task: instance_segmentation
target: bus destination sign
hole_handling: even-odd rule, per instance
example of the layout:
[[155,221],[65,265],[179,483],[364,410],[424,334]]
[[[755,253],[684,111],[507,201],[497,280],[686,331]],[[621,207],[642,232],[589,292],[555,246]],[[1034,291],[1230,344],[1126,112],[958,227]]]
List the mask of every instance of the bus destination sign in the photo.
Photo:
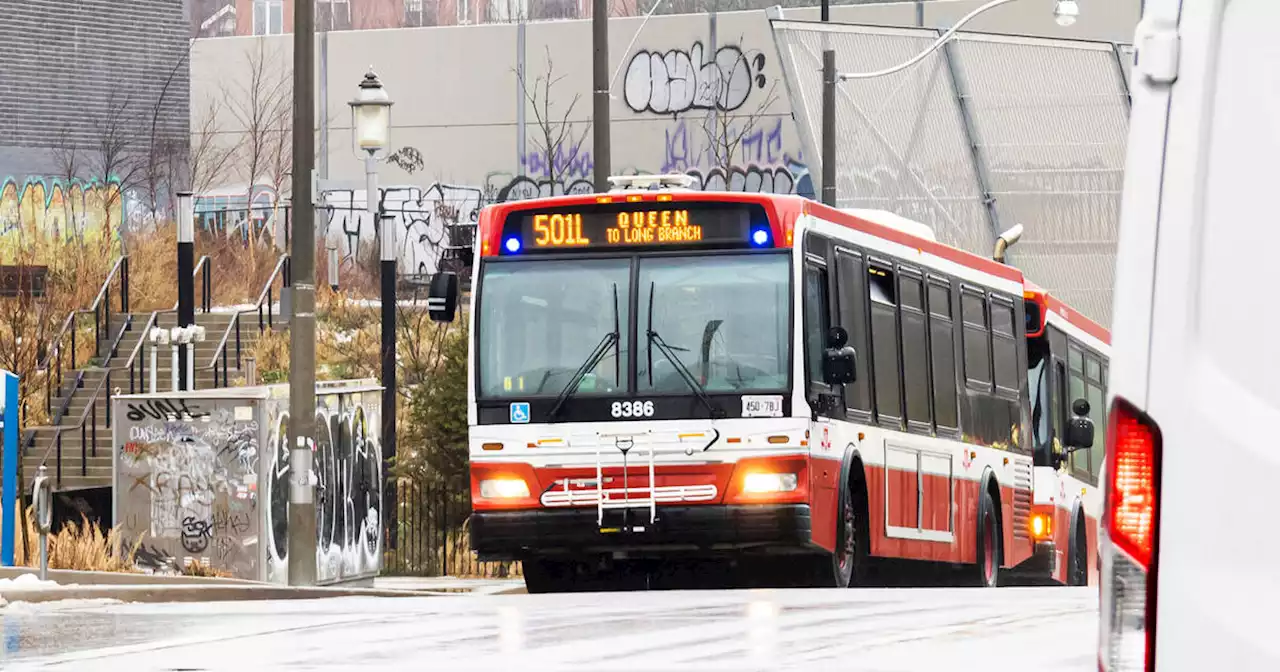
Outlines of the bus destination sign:
[[[520,249],[546,251],[589,248],[695,246],[713,245],[738,247],[749,243],[752,214],[750,204],[682,204],[677,207],[665,206],[636,208],[639,204],[628,204],[628,209],[620,209],[618,203],[607,206],[591,206],[553,211],[532,211],[519,214],[516,227],[509,227],[504,237],[504,252],[514,252]],[[517,243],[509,240],[513,233],[519,237]]]

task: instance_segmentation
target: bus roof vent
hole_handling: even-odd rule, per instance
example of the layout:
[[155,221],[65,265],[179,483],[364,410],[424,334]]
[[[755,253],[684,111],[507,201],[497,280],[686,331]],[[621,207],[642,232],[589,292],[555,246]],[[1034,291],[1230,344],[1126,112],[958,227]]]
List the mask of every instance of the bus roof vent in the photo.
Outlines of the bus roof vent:
[[677,173],[673,174],[653,175],[622,175],[612,176],[608,178],[613,187],[611,191],[636,190],[690,189],[695,182],[695,177],[686,174]]
[[872,209],[844,208],[841,211],[868,221],[885,226],[922,238],[936,242],[936,234],[929,225],[903,217],[892,212],[884,210]]

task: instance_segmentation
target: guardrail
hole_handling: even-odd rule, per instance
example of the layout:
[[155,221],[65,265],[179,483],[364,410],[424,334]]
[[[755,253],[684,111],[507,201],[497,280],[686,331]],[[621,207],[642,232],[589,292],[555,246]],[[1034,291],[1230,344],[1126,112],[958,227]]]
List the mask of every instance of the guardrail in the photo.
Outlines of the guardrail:
[[265,284],[253,308],[234,313],[225,330],[209,363],[199,370],[213,370],[215,387],[227,386],[229,379],[229,343],[233,332],[235,337],[235,368],[240,370],[242,359],[241,316],[257,311],[258,317],[258,330],[260,335],[268,328],[274,328],[273,314],[274,292],[275,281],[281,280],[281,290],[291,286],[291,259],[287,254],[281,256]]

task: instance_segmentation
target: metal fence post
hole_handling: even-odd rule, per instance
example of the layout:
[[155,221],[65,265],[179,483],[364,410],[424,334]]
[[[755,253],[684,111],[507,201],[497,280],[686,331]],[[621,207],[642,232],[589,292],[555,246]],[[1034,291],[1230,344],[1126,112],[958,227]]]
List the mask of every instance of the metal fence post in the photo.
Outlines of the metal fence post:
[[1112,50],[1114,55],[1119,77],[1120,84],[1125,100],[1127,110],[1131,109],[1131,91],[1128,76],[1124,64],[1125,57],[1122,46],[1118,43],[1112,43]]
[[[989,168],[979,144],[978,134],[967,98],[967,90],[964,84],[961,71],[954,52],[954,39],[944,44],[941,51],[941,56],[947,65],[954,95],[960,112],[967,145],[970,150],[976,177],[991,228],[993,241],[1000,235],[1002,229],[996,203],[990,187]],[[940,30],[939,35],[946,33]]]

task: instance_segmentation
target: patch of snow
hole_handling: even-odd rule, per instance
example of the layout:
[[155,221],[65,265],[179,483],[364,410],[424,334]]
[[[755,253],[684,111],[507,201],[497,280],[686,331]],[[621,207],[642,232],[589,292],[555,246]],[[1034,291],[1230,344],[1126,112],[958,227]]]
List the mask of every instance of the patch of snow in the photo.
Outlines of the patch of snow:
[[41,581],[36,574],[32,573],[23,574],[11,579],[5,578],[0,580],[0,591],[7,589],[15,589],[32,590],[42,588],[56,587],[60,584],[51,580]]

